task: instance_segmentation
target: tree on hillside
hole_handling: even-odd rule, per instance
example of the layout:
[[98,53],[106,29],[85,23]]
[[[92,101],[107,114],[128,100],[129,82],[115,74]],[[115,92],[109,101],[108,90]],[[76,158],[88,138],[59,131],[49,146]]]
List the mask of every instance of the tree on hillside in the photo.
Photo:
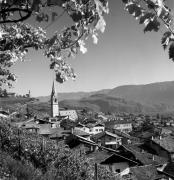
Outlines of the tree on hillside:
[[[77,54],[79,50],[83,53],[87,51],[85,44],[85,40],[91,35],[95,44],[98,40],[98,31],[104,32],[106,24],[103,17],[103,13],[108,13],[108,0],[19,0],[21,1],[13,0],[0,0],[0,68],[0,85],[5,84],[10,86],[12,82],[16,80],[16,78],[14,74],[10,72],[9,68],[18,60],[23,60],[29,48],[33,48],[35,50],[43,50],[45,56],[51,61],[50,68],[54,70],[56,74],[56,80],[61,83],[70,78],[75,78],[74,70],[67,64],[66,60],[68,57],[72,57]],[[125,5],[125,9],[139,21],[139,24],[145,24],[144,32],[153,31],[157,32],[160,28],[162,22],[167,30],[163,35],[161,43],[164,49],[169,49],[169,58],[174,59],[174,32],[173,21],[174,19],[170,9],[166,5],[164,0],[122,0]],[[61,31],[55,33],[49,38],[46,33],[46,28],[65,14],[68,15],[72,21],[72,25],[66,27]],[[27,24],[29,18],[36,21],[48,23],[45,28],[35,27],[30,24]]]
[[[35,50],[42,50],[45,56],[51,61],[50,68],[54,70],[56,74],[56,80],[61,83],[70,78],[75,78],[74,70],[67,64],[66,59],[75,56],[80,50],[83,54],[87,51],[85,44],[85,40],[91,35],[95,44],[98,40],[98,32],[104,32],[106,24],[103,17],[103,13],[108,13],[108,4],[107,0],[22,0],[18,1],[14,0],[0,0],[0,85],[5,84],[11,86],[11,82],[15,81],[16,79],[15,75],[8,70],[17,60],[23,60],[29,48],[33,48]],[[50,37],[47,36],[46,29],[65,14],[71,19],[72,25],[69,26],[65,23],[65,28],[58,32],[56,32]],[[29,21],[45,22],[46,26],[45,28],[35,27],[28,23]]]

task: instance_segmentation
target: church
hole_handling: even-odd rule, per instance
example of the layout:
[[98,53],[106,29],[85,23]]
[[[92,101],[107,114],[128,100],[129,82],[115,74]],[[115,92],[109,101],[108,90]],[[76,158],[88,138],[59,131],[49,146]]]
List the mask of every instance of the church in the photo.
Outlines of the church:
[[66,117],[71,120],[74,121],[75,121],[79,118],[78,117],[76,110],[67,110],[61,109],[59,108],[58,95],[55,88],[54,83],[53,81],[51,96],[51,117]]

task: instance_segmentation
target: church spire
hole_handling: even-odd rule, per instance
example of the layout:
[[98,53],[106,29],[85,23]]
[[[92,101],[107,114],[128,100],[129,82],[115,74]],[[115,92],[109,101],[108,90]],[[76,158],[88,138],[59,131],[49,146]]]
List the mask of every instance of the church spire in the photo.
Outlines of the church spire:
[[56,93],[54,84],[54,80],[53,82],[52,89],[51,96],[54,96]]
[[54,117],[59,115],[59,108],[58,99],[54,84],[54,80],[53,82],[51,96],[51,116]]

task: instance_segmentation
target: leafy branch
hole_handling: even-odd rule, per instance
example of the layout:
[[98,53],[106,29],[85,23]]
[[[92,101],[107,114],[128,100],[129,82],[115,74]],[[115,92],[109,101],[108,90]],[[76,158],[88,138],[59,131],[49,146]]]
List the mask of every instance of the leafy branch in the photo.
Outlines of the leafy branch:
[[[171,12],[171,11],[166,5],[163,0],[144,0],[140,1],[132,0],[122,0],[125,5],[125,9],[137,19],[139,19],[139,24],[143,24],[145,25],[144,32],[153,31],[157,32],[160,28],[160,21],[163,23],[168,30],[168,31],[163,34],[162,40],[161,42],[164,49],[169,49],[169,58],[173,60],[174,62],[174,31],[172,27],[173,19]],[[146,3],[146,8],[142,8],[143,4],[141,2],[143,1],[145,5]]]

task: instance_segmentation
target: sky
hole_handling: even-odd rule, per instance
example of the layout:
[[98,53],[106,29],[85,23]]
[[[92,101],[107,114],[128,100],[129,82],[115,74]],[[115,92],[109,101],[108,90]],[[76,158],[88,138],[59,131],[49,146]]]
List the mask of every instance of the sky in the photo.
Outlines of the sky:
[[[161,30],[157,33],[153,32],[144,34],[143,29],[144,25],[139,25],[135,19],[124,10],[124,5],[121,0],[109,0],[110,13],[105,16],[106,24],[106,29],[104,33],[100,35],[98,44],[96,45],[92,44],[92,40],[87,43],[88,52],[84,54],[79,53],[75,59],[69,59],[68,61],[75,70],[77,77],[75,81],[69,80],[62,84],[56,83],[55,85],[58,92],[96,91],[97,90],[114,88],[121,85],[134,84],[145,84],[164,81],[174,81],[174,63],[170,60],[169,60],[167,51],[164,51],[160,43],[162,35],[165,31]],[[18,77],[18,79],[14,86],[10,91],[16,92],[18,94],[26,94],[30,89],[32,97],[50,95],[52,84],[55,77],[54,72],[49,69],[49,60],[44,57],[41,52],[30,50],[25,62],[19,62],[11,69]],[[65,25],[68,21],[65,16],[47,29],[49,35],[50,34],[60,28],[60,25]],[[169,6],[173,11],[174,7],[174,3],[173,0],[167,0]]]

